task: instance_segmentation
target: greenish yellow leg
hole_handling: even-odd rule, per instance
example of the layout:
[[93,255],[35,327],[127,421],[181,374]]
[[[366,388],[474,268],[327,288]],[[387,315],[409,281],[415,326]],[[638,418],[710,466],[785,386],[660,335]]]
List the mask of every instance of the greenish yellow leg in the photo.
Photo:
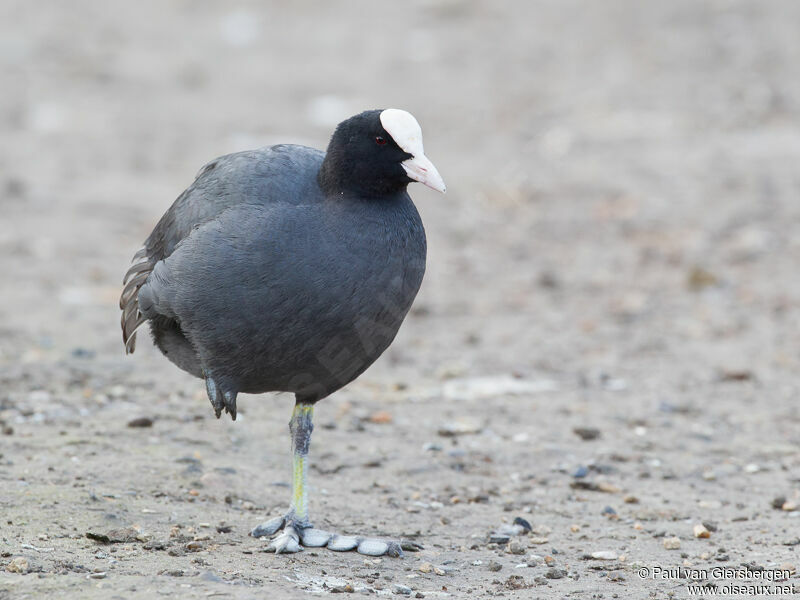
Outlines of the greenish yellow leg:
[[307,472],[306,465],[313,426],[312,420],[313,414],[313,404],[297,402],[295,406],[290,423],[290,429],[292,440],[293,464],[292,500],[290,513],[298,524],[308,524]]
[[[344,536],[313,528],[309,521],[307,491],[306,487],[307,475],[306,463],[308,456],[312,430],[313,404],[297,401],[290,422],[293,460],[292,498],[289,512],[286,516],[274,518],[254,528],[251,534],[255,537],[264,537],[280,532],[270,543],[269,548],[278,553],[293,553],[301,551],[305,547],[313,548],[324,547],[336,551],[354,550],[368,556],[387,556],[398,557],[403,555],[403,549],[398,542],[354,536]],[[412,550],[420,549],[420,546],[410,543],[405,548]]]

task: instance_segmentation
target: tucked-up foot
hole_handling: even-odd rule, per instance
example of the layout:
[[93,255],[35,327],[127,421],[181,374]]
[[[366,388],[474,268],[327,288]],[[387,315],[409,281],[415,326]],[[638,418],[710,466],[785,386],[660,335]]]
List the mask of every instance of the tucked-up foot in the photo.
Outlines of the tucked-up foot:
[[258,526],[251,531],[251,536],[258,538],[275,535],[266,549],[278,553],[294,553],[306,548],[319,548],[324,547],[330,550],[339,552],[354,551],[364,555],[377,557],[382,556],[403,557],[403,549],[414,552],[423,548],[414,542],[399,542],[359,536],[350,536],[342,535],[315,528],[310,525],[301,525],[290,517],[279,517],[270,520]]
[[223,410],[231,416],[232,420],[236,421],[237,413],[237,393],[231,390],[222,390],[209,371],[204,371],[207,394],[214,410],[215,416],[219,419]]

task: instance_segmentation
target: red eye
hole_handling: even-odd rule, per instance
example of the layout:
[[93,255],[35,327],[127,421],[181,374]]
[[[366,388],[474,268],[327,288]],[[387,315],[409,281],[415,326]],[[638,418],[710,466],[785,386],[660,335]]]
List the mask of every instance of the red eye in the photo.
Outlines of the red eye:
[[388,142],[387,141],[384,137],[380,136],[376,136],[375,138],[375,142],[379,145],[384,145]]

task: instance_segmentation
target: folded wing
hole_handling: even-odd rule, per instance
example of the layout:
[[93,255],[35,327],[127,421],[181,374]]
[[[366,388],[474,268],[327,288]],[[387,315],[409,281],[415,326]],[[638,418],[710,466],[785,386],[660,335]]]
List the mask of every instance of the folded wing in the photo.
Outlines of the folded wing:
[[[302,172],[307,177],[309,172],[314,173],[323,158],[323,152],[302,146],[279,145],[227,155],[213,160],[201,169],[193,182],[176,200],[160,220],[146,241],[143,248],[136,252],[123,281],[124,286],[120,299],[122,335],[126,353],[134,353],[137,330],[149,319],[141,313],[139,303],[139,291],[147,282],[157,264],[172,254],[176,247],[197,227],[217,217],[226,210],[241,203],[289,201],[300,196],[287,189],[288,174]],[[180,336],[180,326],[171,315],[160,315],[154,325],[173,336]]]

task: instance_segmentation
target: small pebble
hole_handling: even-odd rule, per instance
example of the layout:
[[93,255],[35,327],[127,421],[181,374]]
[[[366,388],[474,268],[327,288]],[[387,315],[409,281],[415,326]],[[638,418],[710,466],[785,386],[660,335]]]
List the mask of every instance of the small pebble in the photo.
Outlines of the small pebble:
[[573,433],[574,433],[584,441],[589,441],[597,439],[600,437],[601,433],[599,429],[591,427],[577,427],[573,429]]
[[393,419],[392,414],[386,411],[376,411],[368,417],[369,422],[376,424],[387,424],[391,423]]
[[608,493],[618,493],[622,490],[619,487],[608,482],[602,481],[597,483],[597,491]]
[[752,372],[745,369],[722,369],[718,375],[720,381],[731,382],[729,381],[739,382],[751,380],[755,378],[755,374]]
[[792,574],[795,574],[796,570],[795,566],[793,564],[789,563],[783,563],[777,568],[782,571],[787,571]]
[[549,541],[548,537],[534,536],[529,538],[528,543],[529,541],[529,545],[540,545],[547,544]]
[[785,496],[777,496],[779,497],[775,497],[772,501],[771,506],[776,509],[782,509],[782,507],[786,502],[787,501]]
[[553,567],[546,571],[544,576],[548,579],[560,579],[566,576],[567,572],[563,569]]
[[699,291],[711,286],[717,285],[719,281],[716,275],[700,266],[694,266],[687,275],[687,287],[692,291]]
[[127,396],[127,390],[124,386],[120,385],[116,385],[111,387],[108,393],[113,398],[121,398]]
[[710,538],[710,531],[702,524],[696,524],[693,528],[693,533],[696,538]]
[[509,544],[508,551],[512,554],[518,555],[525,554],[526,550],[521,543],[515,540]]
[[418,568],[418,570],[423,573],[428,573],[432,572],[433,568],[432,564],[428,562],[423,562]]
[[91,350],[80,347],[75,347],[77,348],[72,349],[71,353],[73,357],[78,358],[85,359],[89,359],[94,358],[95,352]]
[[24,557],[15,557],[7,564],[5,570],[10,573],[17,573],[24,574],[28,572],[30,568],[28,560]]
[[512,590],[516,590],[523,589],[528,587],[523,577],[518,575],[512,575],[508,577],[505,583],[505,587]]
[[601,512],[602,515],[612,518],[617,516],[617,512],[614,508],[610,506],[605,506]]
[[681,547],[681,543],[679,537],[668,537],[663,540],[663,547],[667,550],[676,550]]
[[403,595],[410,596],[413,590],[409,587],[401,584],[394,584],[394,593],[399,595]]
[[146,417],[141,417],[130,420],[126,425],[131,428],[147,428],[152,427],[154,423],[153,419]]
[[527,533],[532,531],[532,527],[530,523],[525,519],[521,517],[516,517],[513,522],[513,526],[518,530],[521,528],[522,531],[519,531],[519,533]]
[[597,560],[617,560],[618,556],[615,552],[611,551],[598,551],[591,553],[591,558]]
[[158,540],[151,540],[144,544],[143,547],[146,550],[163,550],[167,548],[169,544],[169,542]]
[[492,543],[499,544],[503,545],[508,543],[510,539],[510,535],[498,534],[492,534],[489,538],[489,542]]
[[501,570],[503,565],[496,561],[490,561],[490,562],[487,567],[490,572],[497,572]]
[[781,509],[784,511],[790,512],[795,511],[798,509],[798,504],[794,501],[787,501],[782,504]]
[[437,432],[441,437],[453,437],[462,435],[475,434],[482,432],[482,427],[479,423],[465,422],[452,422],[450,423],[446,423],[440,426]]
[[118,528],[105,531],[87,531],[85,534],[86,537],[95,541],[108,544],[111,543],[127,543],[135,541],[140,537],[140,531],[134,527],[128,527],[124,528]]

